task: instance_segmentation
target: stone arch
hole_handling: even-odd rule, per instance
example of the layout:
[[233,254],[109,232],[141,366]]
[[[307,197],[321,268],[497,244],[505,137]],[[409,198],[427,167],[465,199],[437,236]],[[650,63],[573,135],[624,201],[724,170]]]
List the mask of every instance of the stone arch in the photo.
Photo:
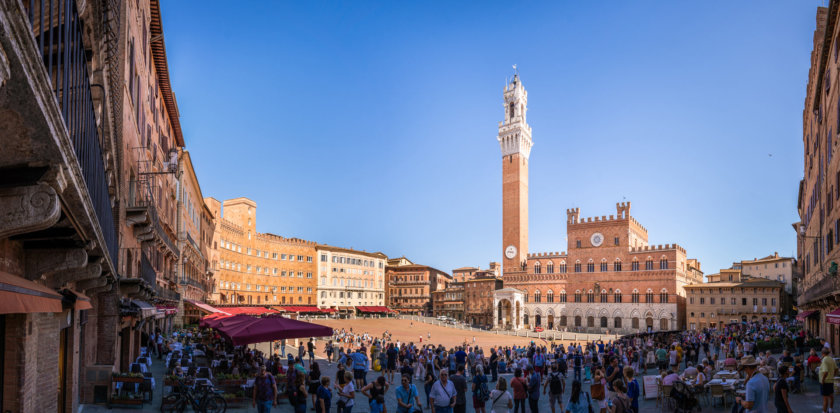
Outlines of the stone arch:
[[534,315],[542,315],[542,311],[541,308],[538,307],[534,309]]
[[622,317],[623,319],[624,315],[622,311],[621,310],[621,309],[615,309],[613,312],[613,317]]
[[583,315],[583,311],[579,308],[575,308],[573,312],[573,315],[576,316],[581,316]]
[[639,310],[635,308],[631,311],[630,317],[639,317],[640,315]]

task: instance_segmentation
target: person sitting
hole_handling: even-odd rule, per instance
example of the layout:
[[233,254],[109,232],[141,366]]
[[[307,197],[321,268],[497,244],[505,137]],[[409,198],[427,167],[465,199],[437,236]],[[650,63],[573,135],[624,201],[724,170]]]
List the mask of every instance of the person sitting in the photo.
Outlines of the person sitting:
[[694,378],[698,373],[698,369],[694,366],[692,362],[687,362],[687,367],[683,373],[682,377],[684,380]]
[[680,379],[679,375],[672,370],[668,369],[667,373],[663,379],[662,380],[662,384],[665,386],[672,386],[675,382],[680,381]]
[[184,377],[184,373],[182,368],[180,362],[176,362],[175,364],[170,370],[169,374],[172,375],[183,378]]
[[724,361],[724,369],[728,371],[735,371],[735,370],[737,366],[737,361],[732,353],[729,353]]

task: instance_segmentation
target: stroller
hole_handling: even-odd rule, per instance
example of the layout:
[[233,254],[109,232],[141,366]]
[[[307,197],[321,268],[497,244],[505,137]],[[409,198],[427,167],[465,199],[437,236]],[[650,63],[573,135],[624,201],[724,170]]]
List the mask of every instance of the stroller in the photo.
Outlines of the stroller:
[[689,413],[701,410],[699,402],[691,388],[684,383],[679,381],[674,383],[671,391],[670,396],[675,402],[675,413]]

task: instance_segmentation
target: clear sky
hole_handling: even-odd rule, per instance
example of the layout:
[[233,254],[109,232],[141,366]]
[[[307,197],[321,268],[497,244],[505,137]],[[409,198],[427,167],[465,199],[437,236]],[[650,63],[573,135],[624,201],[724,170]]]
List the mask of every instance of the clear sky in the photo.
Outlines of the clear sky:
[[184,133],[204,194],[221,200],[245,195],[258,203],[258,230],[412,259],[448,272],[459,266],[482,266],[502,258],[501,152],[496,140],[497,122],[503,119],[502,90],[515,62],[529,94],[529,119],[534,141],[530,164],[530,252],[566,251],[565,209],[579,206],[582,217],[615,214],[615,202],[632,201],[632,214],[647,228],[653,244],[678,243],[699,260],[708,275],[734,262],[774,253],[794,256],[797,189],[803,172],[801,121],[818,1],[710,1],[699,3],[672,1],[435,2],[179,1],[162,3],[163,21],[172,84],[177,97]]

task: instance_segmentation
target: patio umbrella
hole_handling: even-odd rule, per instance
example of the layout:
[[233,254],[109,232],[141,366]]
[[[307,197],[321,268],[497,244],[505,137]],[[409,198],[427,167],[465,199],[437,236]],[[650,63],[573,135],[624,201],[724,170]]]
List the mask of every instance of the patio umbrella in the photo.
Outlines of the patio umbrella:
[[287,318],[279,316],[267,316],[248,323],[240,323],[224,325],[217,328],[220,332],[229,337],[234,345],[242,345],[272,341],[281,339],[330,336],[334,333],[332,328],[315,324]]
[[207,327],[212,328],[219,330],[224,326],[233,326],[254,321],[257,318],[247,315],[236,315],[232,316],[224,317],[219,317],[206,321]]

